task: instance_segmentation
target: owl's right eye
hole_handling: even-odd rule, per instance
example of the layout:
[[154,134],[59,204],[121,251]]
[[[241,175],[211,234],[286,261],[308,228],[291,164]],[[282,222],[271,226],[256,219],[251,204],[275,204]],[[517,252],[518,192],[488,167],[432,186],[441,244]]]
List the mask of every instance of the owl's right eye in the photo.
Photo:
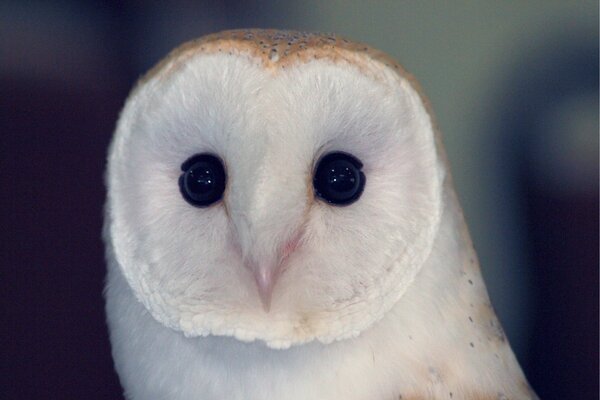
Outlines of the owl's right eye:
[[180,192],[185,200],[192,205],[198,207],[207,207],[221,199],[225,189],[226,181],[226,176],[224,167],[222,161],[217,157],[211,154],[198,154],[193,156],[183,163],[181,167],[183,172],[179,179]]

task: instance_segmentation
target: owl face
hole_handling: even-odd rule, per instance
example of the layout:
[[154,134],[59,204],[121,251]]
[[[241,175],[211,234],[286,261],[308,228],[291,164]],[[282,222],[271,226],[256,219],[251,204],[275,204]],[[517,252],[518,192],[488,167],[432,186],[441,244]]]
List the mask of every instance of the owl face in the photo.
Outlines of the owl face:
[[120,118],[109,155],[107,225],[113,257],[137,297],[160,323],[189,335],[228,335],[243,340],[261,340],[271,347],[285,347],[317,339],[326,342],[357,335],[383,316],[401,297],[430,252],[439,223],[442,174],[431,121],[417,92],[394,67],[337,39],[323,42],[320,36],[305,36],[304,47],[294,41],[295,50],[282,51],[273,44],[304,35],[291,32],[252,31],[227,33],[189,45],[161,64],[131,95]]

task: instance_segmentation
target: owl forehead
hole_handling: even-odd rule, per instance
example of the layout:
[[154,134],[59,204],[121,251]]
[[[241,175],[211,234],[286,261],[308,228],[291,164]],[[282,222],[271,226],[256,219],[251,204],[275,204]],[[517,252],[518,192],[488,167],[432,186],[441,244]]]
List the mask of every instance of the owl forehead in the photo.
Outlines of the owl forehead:
[[[132,98],[147,97],[134,108],[160,110],[164,124],[169,124],[176,129],[161,126],[152,118],[152,131],[173,132],[173,137],[180,136],[180,126],[194,127],[189,131],[205,133],[175,142],[199,145],[197,151],[210,151],[222,154],[237,151],[247,153],[251,150],[283,148],[285,154],[292,153],[301,158],[318,153],[317,148],[324,143],[337,150],[352,152],[357,149],[368,148],[373,150],[385,148],[390,135],[355,135],[368,129],[377,134],[377,124],[395,122],[400,114],[424,111],[428,115],[428,105],[412,78],[396,63],[384,54],[367,46],[331,35],[291,31],[265,30],[235,30],[209,35],[180,46],[146,75],[132,94]],[[384,101],[383,95],[393,93],[390,101]],[[143,91],[151,96],[139,96]],[[183,121],[176,126],[172,121]]]
[[184,65],[188,59],[199,53],[207,53],[242,54],[250,56],[264,68],[274,72],[314,60],[327,59],[334,62],[344,62],[354,65],[365,73],[377,77],[385,68],[388,72],[403,78],[420,94],[420,90],[417,83],[412,76],[405,71],[402,66],[386,54],[369,46],[330,34],[268,29],[249,29],[247,30],[230,30],[208,35],[184,44],[174,50],[140,80],[140,84],[158,76],[162,78],[172,74]]
[[[403,115],[413,115],[420,108],[416,97],[372,79],[353,66],[342,66],[327,59],[315,60],[273,73],[244,55],[200,52],[188,59],[180,69],[149,86],[150,95],[137,107],[141,111],[151,111],[148,115],[159,115],[159,118],[143,118],[145,125],[135,134],[141,141],[150,134],[155,137],[157,157],[169,160],[179,160],[192,153],[210,152],[221,156],[231,165],[238,163],[250,168],[250,163],[286,165],[291,169],[306,168],[306,162],[313,162],[327,151],[343,151],[353,154],[369,164],[370,158],[391,151],[399,139],[399,135],[391,132],[417,131],[414,120]],[[176,154],[165,152],[165,146],[174,148]]]

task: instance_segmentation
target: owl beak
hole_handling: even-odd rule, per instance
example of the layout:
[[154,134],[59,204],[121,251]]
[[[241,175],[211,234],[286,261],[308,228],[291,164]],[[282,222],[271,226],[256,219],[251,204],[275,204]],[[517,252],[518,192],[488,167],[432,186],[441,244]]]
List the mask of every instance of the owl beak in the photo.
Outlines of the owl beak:
[[285,269],[285,265],[289,257],[296,249],[300,240],[300,234],[296,234],[294,238],[286,243],[279,252],[279,256],[276,262],[253,263],[251,268],[257,285],[259,295],[264,311],[268,313],[271,308],[271,302],[274,286],[278,279],[281,272]]
[[264,311],[268,313],[270,311],[273,288],[277,278],[277,269],[261,266],[254,270],[254,275],[256,282],[258,290],[259,296],[261,300]]

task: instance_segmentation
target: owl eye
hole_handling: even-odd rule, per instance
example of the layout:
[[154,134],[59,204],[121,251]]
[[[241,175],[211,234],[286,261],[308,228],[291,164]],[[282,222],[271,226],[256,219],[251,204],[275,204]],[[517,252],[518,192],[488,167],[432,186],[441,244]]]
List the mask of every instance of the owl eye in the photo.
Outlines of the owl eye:
[[364,173],[360,170],[363,164],[355,157],[349,154],[341,152],[333,152],[327,154],[319,160],[313,179],[313,185],[317,196],[329,203],[336,205],[347,205],[357,200],[362,194],[366,180]]
[[226,176],[223,164],[219,158],[210,154],[199,154],[193,156],[183,163],[181,167],[183,172],[179,179],[179,185],[181,194],[186,201],[196,207],[206,207],[216,202],[221,199],[225,188],[226,180]]

